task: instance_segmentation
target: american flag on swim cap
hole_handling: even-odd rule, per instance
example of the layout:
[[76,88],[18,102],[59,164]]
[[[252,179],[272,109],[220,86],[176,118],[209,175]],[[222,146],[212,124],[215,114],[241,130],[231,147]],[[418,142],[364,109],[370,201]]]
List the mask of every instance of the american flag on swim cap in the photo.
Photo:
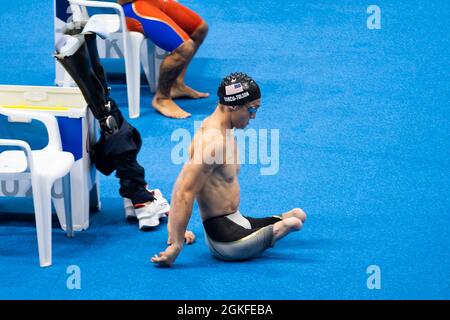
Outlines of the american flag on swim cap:
[[217,90],[217,94],[219,98],[219,103],[223,105],[230,106],[242,105],[248,102],[261,98],[261,93],[258,85],[251,77],[244,73],[240,72],[235,72],[226,76],[221,82]]
[[244,91],[242,86],[241,83],[234,83],[236,84],[232,84],[225,87],[225,94],[228,95],[232,95],[240,93]]

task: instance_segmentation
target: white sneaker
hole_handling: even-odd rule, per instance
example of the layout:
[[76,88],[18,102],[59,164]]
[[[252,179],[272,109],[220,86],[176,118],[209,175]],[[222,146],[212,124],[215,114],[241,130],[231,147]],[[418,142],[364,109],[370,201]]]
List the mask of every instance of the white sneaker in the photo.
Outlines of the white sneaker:
[[158,226],[160,222],[159,223],[159,219],[167,215],[170,209],[170,206],[167,201],[163,196],[159,189],[155,189],[153,190],[149,190],[154,192],[155,200],[150,202],[145,203],[141,205],[134,206],[129,198],[124,198],[125,217],[128,219],[135,217],[139,220],[139,227],[141,230]]
[[125,216],[127,220],[129,219],[136,218],[136,215],[134,207],[131,200],[127,198],[123,198],[125,212]]
[[158,226],[160,223],[159,219],[161,218],[161,214],[158,211],[158,206],[156,201],[151,201],[135,207],[135,213],[139,223],[139,229],[144,230],[148,228],[152,228]]
[[152,191],[154,192],[154,196],[158,205],[158,211],[162,213],[160,214],[164,214],[160,217],[167,216],[168,216],[170,210],[170,206],[168,202],[164,197],[159,189],[154,189],[150,191]]

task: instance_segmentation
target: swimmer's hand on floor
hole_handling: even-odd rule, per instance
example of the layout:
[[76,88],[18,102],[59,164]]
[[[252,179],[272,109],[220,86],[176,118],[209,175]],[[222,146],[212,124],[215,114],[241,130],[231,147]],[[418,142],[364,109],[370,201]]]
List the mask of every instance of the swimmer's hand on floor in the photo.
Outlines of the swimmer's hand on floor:
[[158,266],[163,267],[169,267],[172,265],[179,254],[181,250],[181,247],[173,245],[169,245],[164,252],[160,252],[159,255],[155,255],[151,258],[151,262]]
[[[151,262],[158,266],[163,267],[170,267],[174,262],[181,250],[180,246],[171,245],[171,240],[169,235],[168,245],[169,245],[165,251],[164,252],[160,252],[159,255],[155,255],[151,258]],[[184,239],[186,244],[192,244],[195,240],[195,236],[193,232],[188,230],[185,232]]]

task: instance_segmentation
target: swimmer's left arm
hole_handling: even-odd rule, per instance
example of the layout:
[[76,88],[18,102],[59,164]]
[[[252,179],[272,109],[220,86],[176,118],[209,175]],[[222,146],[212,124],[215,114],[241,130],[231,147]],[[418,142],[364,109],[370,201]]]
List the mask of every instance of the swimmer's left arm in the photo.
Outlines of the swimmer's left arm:
[[[200,163],[196,163],[193,158],[185,164],[177,180],[173,191],[171,209],[168,226],[169,232],[169,237],[172,243],[165,251],[153,257],[151,261],[156,264],[167,267],[173,263],[182,249],[185,238],[185,232],[192,213],[193,206],[196,195],[200,192],[208,178],[215,168],[216,164],[206,161]],[[213,144],[210,148],[216,148]],[[204,154],[208,154],[206,148]]]

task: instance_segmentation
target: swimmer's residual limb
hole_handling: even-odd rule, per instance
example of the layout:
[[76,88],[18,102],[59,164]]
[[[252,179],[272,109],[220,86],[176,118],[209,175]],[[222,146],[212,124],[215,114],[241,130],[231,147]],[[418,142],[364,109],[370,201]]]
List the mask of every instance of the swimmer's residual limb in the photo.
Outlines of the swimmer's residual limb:
[[104,69],[100,62],[96,42],[97,33],[91,31],[87,31],[80,27],[68,25],[65,29],[65,34],[57,43],[55,57],[77,84],[95,118],[99,121],[101,132],[100,139],[91,150],[91,157],[98,170],[106,175],[110,175],[113,171],[117,170],[116,175],[120,180],[120,192],[121,196],[132,200],[133,204],[146,202],[155,200],[154,195],[146,189],[145,173],[143,168],[137,162],[137,155],[142,145],[142,141],[139,132],[124,119],[116,103],[110,96],[110,90],[108,86]]

